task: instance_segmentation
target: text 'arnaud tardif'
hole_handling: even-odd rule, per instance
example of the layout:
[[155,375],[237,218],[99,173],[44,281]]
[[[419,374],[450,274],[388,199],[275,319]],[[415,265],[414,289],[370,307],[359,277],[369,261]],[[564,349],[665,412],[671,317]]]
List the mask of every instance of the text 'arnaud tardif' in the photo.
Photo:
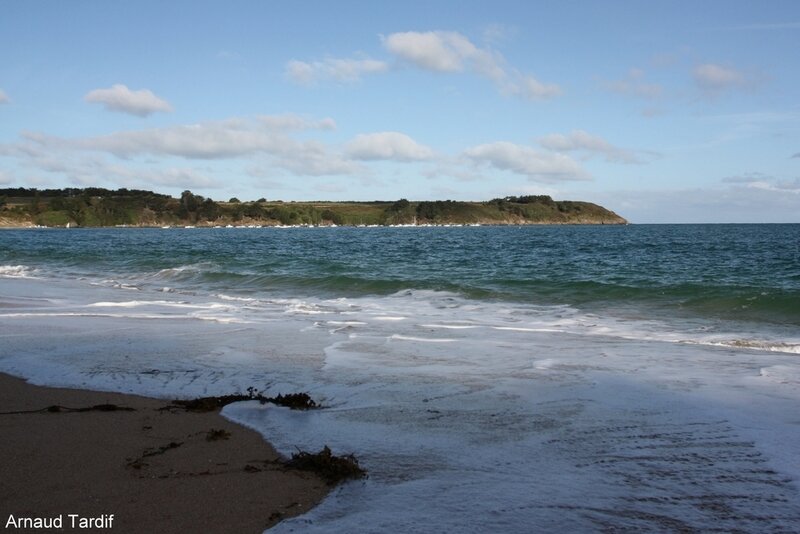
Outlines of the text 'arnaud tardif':
[[43,518],[39,517],[16,517],[12,514],[8,518],[5,524],[6,529],[12,528],[27,529],[61,529],[65,528],[82,529],[102,529],[111,528],[114,520],[114,514],[103,514],[97,517],[84,517],[78,514],[61,514],[57,516]]

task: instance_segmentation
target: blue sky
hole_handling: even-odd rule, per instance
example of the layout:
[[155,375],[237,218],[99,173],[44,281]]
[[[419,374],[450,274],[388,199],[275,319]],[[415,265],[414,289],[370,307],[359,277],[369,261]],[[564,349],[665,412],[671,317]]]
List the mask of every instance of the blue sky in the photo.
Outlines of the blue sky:
[[185,189],[216,199],[351,200],[440,199],[481,200],[528,193],[601,203],[634,222],[800,222],[800,9],[797,1],[612,2],[608,1],[533,2],[265,2],[137,2],[5,0],[0,9],[0,187],[128,187],[178,194]]

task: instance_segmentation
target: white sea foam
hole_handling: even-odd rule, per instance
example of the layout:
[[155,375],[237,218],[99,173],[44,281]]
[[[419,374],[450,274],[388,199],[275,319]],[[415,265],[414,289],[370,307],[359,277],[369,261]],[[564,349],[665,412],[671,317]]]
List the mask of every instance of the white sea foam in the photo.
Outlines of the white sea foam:
[[144,306],[152,306],[156,305],[174,307],[197,307],[185,303],[161,300],[151,301],[140,301],[137,300],[133,301],[118,301],[96,302],[87,305],[90,307],[121,307],[132,308]]
[[33,278],[34,270],[26,266],[20,265],[0,265],[0,277],[9,278]]
[[[696,329],[697,325],[626,319],[571,308],[471,301],[455,295],[415,291],[350,299],[284,299],[261,295],[254,301],[231,300],[217,294],[179,294],[143,289],[143,298],[129,299],[129,293],[110,287],[75,286],[70,282],[6,279],[0,282],[0,293],[14,299],[13,313],[2,314],[0,368],[44,383],[99,388],[171,397],[223,394],[256,386],[269,395],[304,390],[328,408],[304,413],[247,402],[226,407],[223,414],[263,433],[283,454],[329,446],[338,454],[355,453],[371,478],[342,486],[309,515],[280,523],[274,531],[333,532],[460,532],[736,530],[752,532],[793,530],[800,516],[800,495],[790,481],[800,481],[800,429],[796,415],[800,402],[800,377],[796,353],[766,351],[762,346],[795,345],[792,336],[744,342],[741,334]],[[46,302],[23,300],[22,296],[41,293],[53,298]]]
[[792,343],[780,341],[773,341],[754,339],[732,339],[730,340],[692,340],[687,342],[693,343],[724,347],[749,349],[773,352],[781,352],[793,354],[800,354],[800,343]]
[[215,295],[215,296],[223,300],[230,301],[250,303],[257,302],[257,299],[245,297],[233,296],[219,293]]

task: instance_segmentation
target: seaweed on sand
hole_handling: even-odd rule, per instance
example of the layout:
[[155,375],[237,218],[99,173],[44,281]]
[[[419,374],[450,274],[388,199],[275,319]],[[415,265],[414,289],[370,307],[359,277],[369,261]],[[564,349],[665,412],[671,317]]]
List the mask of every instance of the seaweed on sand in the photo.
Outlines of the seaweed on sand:
[[175,442],[173,441],[161,447],[146,449],[138,458],[132,459],[128,459],[126,466],[133,469],[139,470],[148,465],[144,460],[145,458],[164,454],[168,451],[175,449],[183,445],[183,442]]
[[306,393],[293,393],[284,395],[280,394],[275,397],[267,397],[263,395],[254,387],[247,388],[248,394],[239,394],[205,397],[187,400],[175,400],[171,406],[165,407],[168,409],[175,407],[181,407],[188,411],[199,412],[205,412],[216,411],[229,404],[236,402],[252,400],[257,400],[262,404],[269,403],[297,410],[307,410],[321,407]]
[[328,484],[333,485],[348,479],[358,479],[366,477],[366,471],[360,467],[357,459],[352,455],[337,456],[332,454],[331,449],[326,445],[319,453],[312,453],[303,451],[293,454],[291,459],[285,463],[287,468],[314,472],[323,478]]

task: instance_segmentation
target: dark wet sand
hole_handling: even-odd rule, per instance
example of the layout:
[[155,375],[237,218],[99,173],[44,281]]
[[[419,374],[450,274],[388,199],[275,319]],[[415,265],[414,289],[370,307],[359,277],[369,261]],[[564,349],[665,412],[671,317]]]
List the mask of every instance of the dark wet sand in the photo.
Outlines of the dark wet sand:
[[[96,518],[114,516],[108,532],[260,532],[284,518],[306,512],[325,496],[330,488],[314,474],[284,470],[274,449],[253,431],[230,422],[217,413],[197,413],[159,410],[167,401],[122,394],[34,386],[0,372],[0,482],[0,521],[5,528],[10,517],[63,518],[64,531],[72,531],[69,514]],[[7,412],[40,410],[52,405],[79,408],[108,403],[132,408],[136,411],[42,412],[13,414]],[[226,439],[208,440],[210,430],[223,430],[231,435]]]

